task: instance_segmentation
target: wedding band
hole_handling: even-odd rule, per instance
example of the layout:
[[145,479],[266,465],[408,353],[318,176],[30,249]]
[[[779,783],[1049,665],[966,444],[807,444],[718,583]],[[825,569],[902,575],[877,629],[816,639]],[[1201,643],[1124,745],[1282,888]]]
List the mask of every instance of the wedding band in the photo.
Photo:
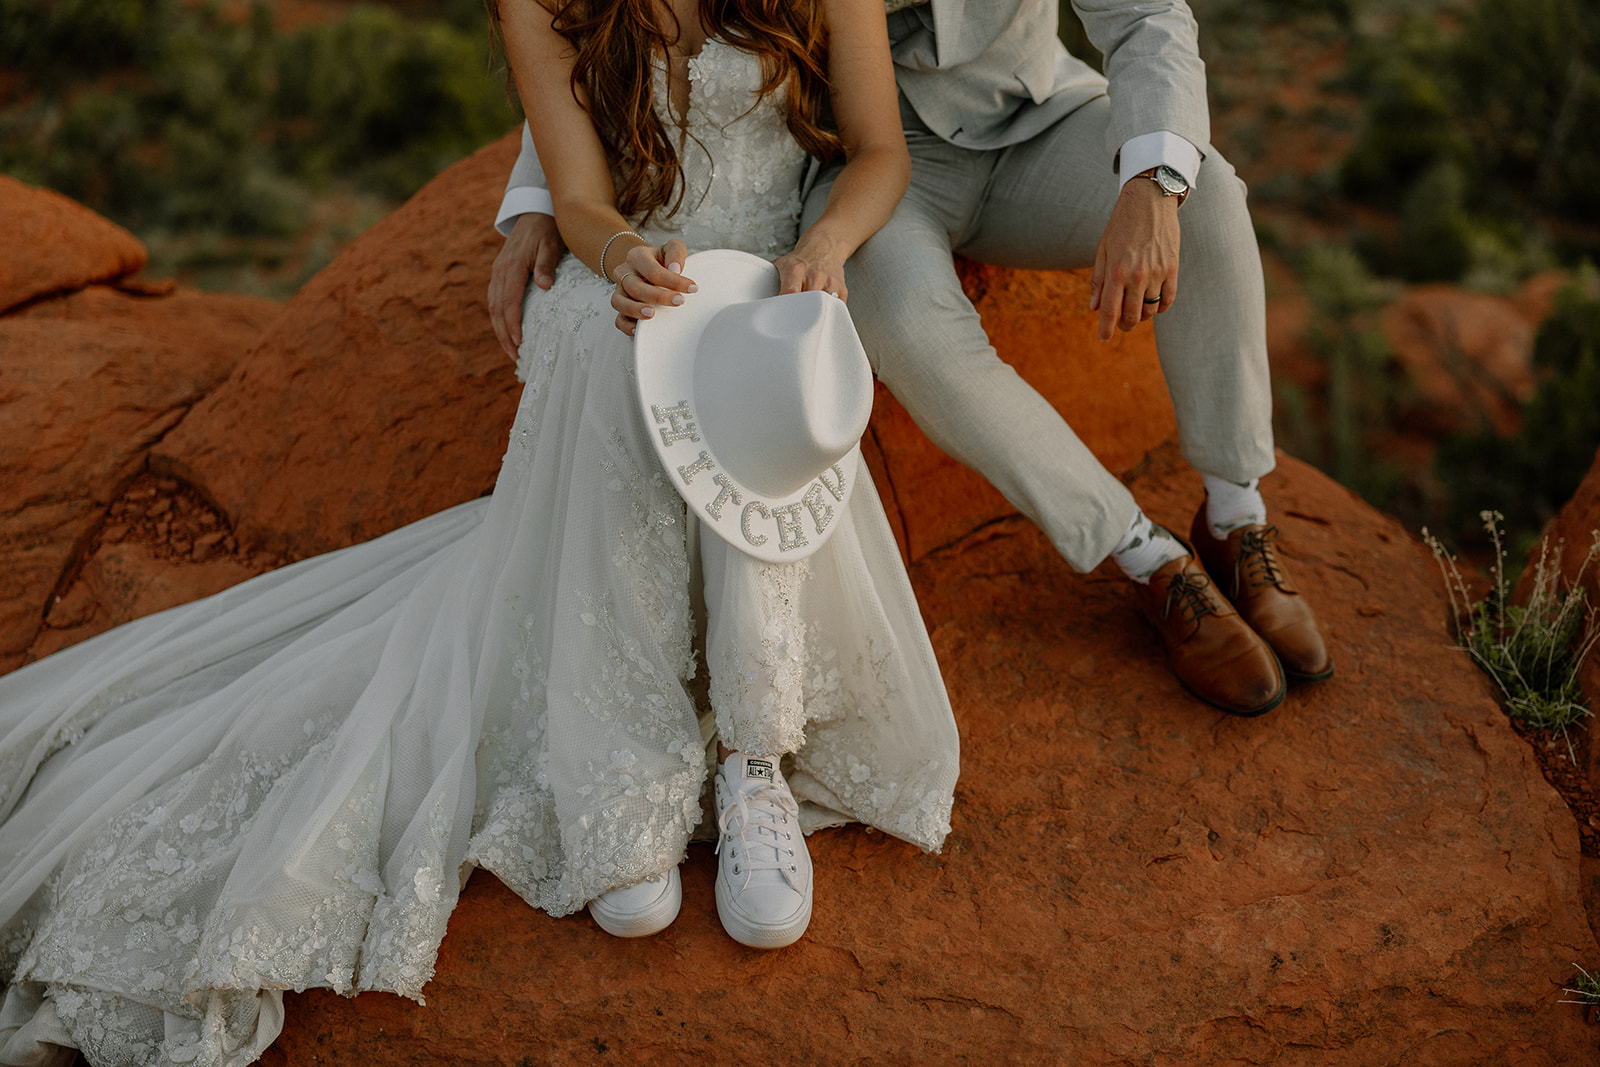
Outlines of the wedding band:
[[1154,298],[1144,298],[1142,302],[1145,304],[1158,304],[1162,301],[1160,297]]
[[634,270],[630,270],[617,279],[616,284],[619,290],[621,290],[626,278],[632,276],[640,276],[640,272]]

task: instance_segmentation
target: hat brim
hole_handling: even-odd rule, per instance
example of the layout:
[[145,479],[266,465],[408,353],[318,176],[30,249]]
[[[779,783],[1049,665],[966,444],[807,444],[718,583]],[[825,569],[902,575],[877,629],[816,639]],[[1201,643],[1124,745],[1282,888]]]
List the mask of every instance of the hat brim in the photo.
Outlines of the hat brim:
[[777,296],[779,287],[778,271],[768,260],[736,250],[714,249],[688,255],[682,272],[699,286],[680,306],[658,307],[653,317],[640,321],[635,333],[635,366],[642,417],[664,471],[697,519],[733,548],[766,562],[787,562],[805,558],[826,543],[839,524],[861,469],[859,441],[830,469],[795,492],[781,496],[756,495],[728,474],[711,444],[698,434],[694,418],[694,356],[702,333],[715,314],[729,305]]

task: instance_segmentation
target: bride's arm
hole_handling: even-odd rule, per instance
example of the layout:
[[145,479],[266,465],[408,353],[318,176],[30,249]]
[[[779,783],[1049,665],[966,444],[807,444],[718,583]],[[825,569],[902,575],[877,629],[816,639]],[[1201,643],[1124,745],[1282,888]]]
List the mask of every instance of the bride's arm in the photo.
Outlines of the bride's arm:
[[693,283],[679,273],[687,252],[681,241],[669,241],[658,249],[625,232],[630,226],[616,208],[614,188],[600,137],[569,82],[575,56],[568,41],[551,27],[551,13],[537,0],[499,0],[499,12],[507,56],[552,197],[557,225],[568,248],[592,269],[613,281],[623,280],[611,303],[619,311],[618,327],[631,334],[624,321],[652,315],[653,306],[681,302],[681,293],[694,291]]
[[887,221],[909,184],[910,161],[901,126],[883,0],[821,0],[829,41],[829,73],[833,110],[847,161],[832,185],[824,213],[802,234],[793,252],[777,260],[782,282],[781,292],[824,290],[846,297],[843,264],[855,250]]

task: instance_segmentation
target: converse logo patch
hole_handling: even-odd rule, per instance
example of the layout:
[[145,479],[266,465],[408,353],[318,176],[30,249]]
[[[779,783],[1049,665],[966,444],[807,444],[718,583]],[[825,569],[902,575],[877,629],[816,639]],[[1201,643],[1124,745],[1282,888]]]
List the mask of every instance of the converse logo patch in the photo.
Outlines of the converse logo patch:
[[755,759],[746,759],[745,764],[745,779],[761,779],[772,781],[774,777],[774,766],[770,761]]

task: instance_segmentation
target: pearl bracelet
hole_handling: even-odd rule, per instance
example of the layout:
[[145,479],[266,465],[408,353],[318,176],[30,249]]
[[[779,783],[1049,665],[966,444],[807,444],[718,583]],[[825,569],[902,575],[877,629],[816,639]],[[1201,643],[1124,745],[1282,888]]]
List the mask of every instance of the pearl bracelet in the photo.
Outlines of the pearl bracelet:
[[599,262],[601,277],[610,280],[609,276],[606,272],[605,261],[612,243],[621,236],[630,235],[635,237],[642,241],[645,240],[642,236],[630,230],[625,229],[614,234],[609,238],[603,247]]

